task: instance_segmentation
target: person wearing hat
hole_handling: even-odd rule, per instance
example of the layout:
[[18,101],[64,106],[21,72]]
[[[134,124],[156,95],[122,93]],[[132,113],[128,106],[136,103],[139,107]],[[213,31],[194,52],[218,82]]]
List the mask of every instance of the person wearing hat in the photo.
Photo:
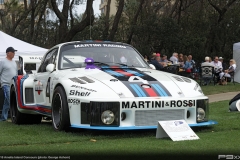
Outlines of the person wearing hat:
[[154,54],[153,57],[149,63],[155,66],[156,70],[163,70],[163,67],[159,62],[161,58],[160,59],[160,54],[158,53],[156,54]]
[[223,71],[228,69],[227,64],[223,62],[224,58],[223,57],[219,57],[219,61],[222,63]]
[[12,47],[8,47],[6,50],[6,58],[1,61],[0,62],[0,78],[1,86],[3,90],[4,94],[4,102],[2,112],[2,114],[0,118],[0,121],[6,121],[8,117],[8,113],[10,106],[10,84],[11,80],[15,75],[16,77],[18,72],[17,69],[17,65],[15,61],[13,59],[15,55],[15,51],[18,51]]

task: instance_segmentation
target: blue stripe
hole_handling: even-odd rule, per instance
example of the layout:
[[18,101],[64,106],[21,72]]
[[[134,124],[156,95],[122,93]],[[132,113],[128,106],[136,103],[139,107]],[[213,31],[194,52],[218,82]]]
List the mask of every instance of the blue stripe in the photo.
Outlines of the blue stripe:
[[142,95],[142,97],[148,97],[146,95],[140,87],[136,84],[134,84],[136,88],[137,90],[138,88],[138,90]]
[[155,84],[158,89],[163,93],[163,96],[168,96],[166,92],[161,88],[159,84]]
[[141,97],[142,97],[141,93],[137,90],[137,87],[136,89],[134,84],[130,84],[130,85],[140,98]]
[[162,91],[157,88],[156,85],[157,84],[151,84],[158,93],[160,96],[164,96],[164,92],[163,94]]
[[117,72],[113,71],[109,69],[106,69],[104,70],[112,75],[119,76],[120,77],[125,75],[123,75]]

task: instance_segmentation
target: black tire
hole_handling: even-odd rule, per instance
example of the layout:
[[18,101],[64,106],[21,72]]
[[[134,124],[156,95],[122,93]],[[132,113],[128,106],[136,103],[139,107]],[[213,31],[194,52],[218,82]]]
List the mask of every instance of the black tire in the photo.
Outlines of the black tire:
[[19,125],[22,124],[37,124],[41,123],[42,117],[41,115],[29,114],[27,114],[19,112],[17,105],[17,99],[15,91],[15,87],[11,87],[10,94],[10,115],[12,123],[19,124]]
[[52,122],[53,128],[57,131],[68,131],[68,130],[70,126],[69,112],[69,108],[68,106],[66,94],[64,88],[60,86],[58,86],[54,91],[52,102]]

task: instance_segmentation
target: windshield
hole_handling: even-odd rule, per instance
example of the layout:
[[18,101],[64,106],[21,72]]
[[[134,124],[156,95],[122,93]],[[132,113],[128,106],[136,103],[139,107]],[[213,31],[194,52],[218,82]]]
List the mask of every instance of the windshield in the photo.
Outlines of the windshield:
[[72,44],[66,45],[61,48],[59,59],[59,69],[80,68],[86,67],[85,58],[89,58],[93,59],[95,65],[102,66],[122,66],[135,67],[144,68],[149,67],[145,61],[132,47],[123,45],[113,44],[105,44],[98,43],[94,44]]

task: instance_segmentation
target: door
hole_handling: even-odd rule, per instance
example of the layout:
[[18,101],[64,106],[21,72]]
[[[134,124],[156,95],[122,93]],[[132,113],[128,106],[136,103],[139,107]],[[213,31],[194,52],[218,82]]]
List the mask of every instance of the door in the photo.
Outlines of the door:
[[46,72],[46,68],[48,64],[56,64],[55,62],[58,50],[59,49],[54,49],[50,51],[49,51],[44,58],[44,59],[41,64],[37,72],[34,77],[34,86],[35,92],[34,90],[35,100],[36,104],[44,105],[48,105],[49,104],[49,100],[48,96],[49,94],[47,89],[47,85],[48,87],[49,85],[52,73],[51,73],[47,71]]

